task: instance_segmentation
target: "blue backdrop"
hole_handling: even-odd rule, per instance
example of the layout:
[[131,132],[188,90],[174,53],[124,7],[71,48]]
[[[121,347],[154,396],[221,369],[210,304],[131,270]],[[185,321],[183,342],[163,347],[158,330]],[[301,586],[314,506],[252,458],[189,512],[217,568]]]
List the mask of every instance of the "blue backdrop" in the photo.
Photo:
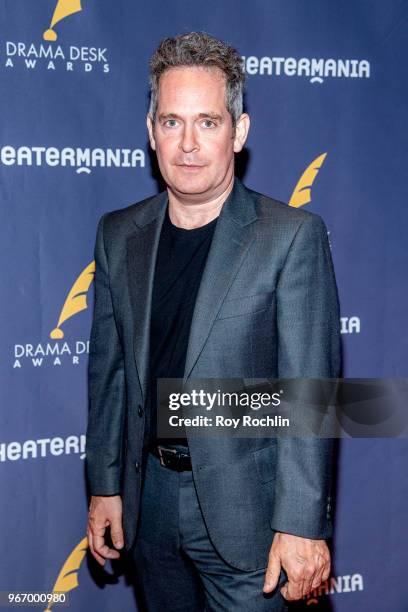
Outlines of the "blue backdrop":
[[[161,38],[191,30],[204,30],[235,45],[244,57],[248,77],[246,103],[253,122],[246,150],[244,181],[249,187],[320,214],[328,227],[340,293],[346,377],[407,376],[408,338],[406,331],[407,287],[406,204],[408,3],[404,0],[334,1],[314,0],[207,0],[203,3],[180,0],[81,0],[13,0],[1,0],[0,83],[1,138],[0,142],[1,248],[3,260],[1,347],[1,422],[0,445],[2,552],[0,591],[69,589],[71,610],[134,610],[134,594],[126,566],[106,564],[109,576],[87,558],[85,535],[87,511],[84,466],[87,409],[86,368],[92,309],[93,250],[97,221],[103,212],[128,205],[158,191],[148,151],[145,118],[148,102],[147,63]],[[354,439],[341,442],[337,476],[337,505],[333,568],[329,582],[304,604],[320,609],[356,611],[408,611],[408,469],[407,440]]]

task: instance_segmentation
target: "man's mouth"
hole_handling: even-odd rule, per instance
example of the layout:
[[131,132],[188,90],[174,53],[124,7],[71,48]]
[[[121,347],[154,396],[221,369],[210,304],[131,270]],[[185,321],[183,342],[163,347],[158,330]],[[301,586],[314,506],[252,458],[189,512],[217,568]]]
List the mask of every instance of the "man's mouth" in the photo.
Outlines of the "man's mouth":
[[184,170],[189,171],[199,170],[205,166],[205,164],[199,164],[183,163],[179,163],[181,164],[176,164],[176,165]]

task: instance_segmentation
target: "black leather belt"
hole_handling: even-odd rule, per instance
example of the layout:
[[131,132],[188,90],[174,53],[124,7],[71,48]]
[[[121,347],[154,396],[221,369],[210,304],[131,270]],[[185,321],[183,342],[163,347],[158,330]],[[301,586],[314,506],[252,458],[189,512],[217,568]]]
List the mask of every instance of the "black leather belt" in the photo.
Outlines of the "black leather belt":
[[192,470],[191,460],[190,455],[182,452],[176,449],[174,449],[158,445],[151,448],[150,452],[158,458],[159,458],[161,465],[175,471],[181,472],[182,471]]

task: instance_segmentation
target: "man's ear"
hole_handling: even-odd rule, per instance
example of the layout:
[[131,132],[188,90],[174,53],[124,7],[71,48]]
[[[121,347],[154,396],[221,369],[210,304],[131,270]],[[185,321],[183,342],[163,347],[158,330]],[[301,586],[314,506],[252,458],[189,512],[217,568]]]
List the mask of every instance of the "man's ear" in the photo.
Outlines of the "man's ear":
[[150,114],[148,114],[146,120],[146,121],[151,149],[156,150],[156,145],[154,135],[154,127],[152,118]]
[[239,153],[241,151],[245,144],[249,130],[250,124],[250,119],[247,113],[243,113],[238,119],[235,127],[234,144],[233,148],[235,153]]

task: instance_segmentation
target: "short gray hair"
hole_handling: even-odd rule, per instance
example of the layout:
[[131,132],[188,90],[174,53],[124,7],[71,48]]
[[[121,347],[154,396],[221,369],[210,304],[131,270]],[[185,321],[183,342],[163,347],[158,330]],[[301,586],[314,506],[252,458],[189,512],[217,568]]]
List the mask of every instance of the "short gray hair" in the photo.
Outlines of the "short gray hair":
[[192,32],[178,36],[164,39],[157,48],[150,61],[150,103],[149,114],[154,122],[157,109],[159,84],[160,76],[167,70],[174,67],[193,66],[200,66],[210,68],[216,67],[222,71],[226,80],[226,107],[231,116],[234,127],[243,110],[243,90],[245,78],[242,58],[233,47],[222,41],[202,32]]

